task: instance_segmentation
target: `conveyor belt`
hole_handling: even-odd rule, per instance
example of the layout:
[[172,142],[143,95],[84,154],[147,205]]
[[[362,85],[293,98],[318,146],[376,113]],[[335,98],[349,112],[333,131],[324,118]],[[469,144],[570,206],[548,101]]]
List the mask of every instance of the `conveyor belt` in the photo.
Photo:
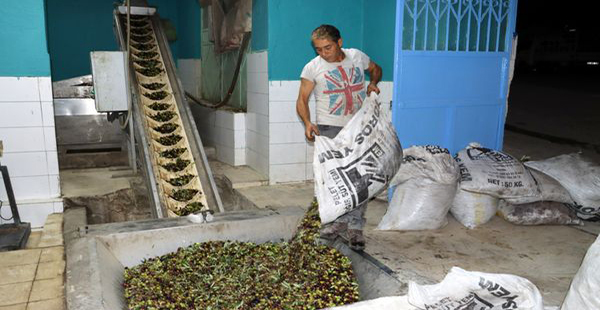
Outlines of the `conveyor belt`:
[[[156,14],[151,16],[139,15],[131,15],[130,66],[130,80],[132,84],[134,115],[133,120],[141,137],[142,149],[141,160],[147,164],[146,175],[158,210],[157,217],[175,217],[199,211],[223,211],[219,195],[189,108],[183,96],[183,90],[175,72],[169,47],[158,16]],[[115,24],[122,50],[126,50],[127,38],[127,24],[126,15],[115,12]]]

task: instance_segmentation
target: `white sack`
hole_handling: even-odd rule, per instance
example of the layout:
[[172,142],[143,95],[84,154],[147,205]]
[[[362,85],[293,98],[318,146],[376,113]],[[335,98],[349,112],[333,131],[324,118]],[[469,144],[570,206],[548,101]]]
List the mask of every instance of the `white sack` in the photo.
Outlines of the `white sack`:
[[537,287],[527,279],[513,275],[476,272],[470,272],[454,266],[441,283],[432,285],[419,285],[410,281],[408,297],[411,304],[423,309],[434,310],[464,310],[468,309],[487,310],[503,310],[508,309],[531,310],[544,310],[541,294]]
[[540,171],[526,167],[534,178],[539,188],[539,196],[508,198],[504,200],[513,204],[525,204],[540,201],[546,201],[568,203],[573,203],[573,200],[568,192],[558,181],[546,174]]
[[403,163],[392,181],[390,186],[396,186],[393,196],[386,213],[376,229],[383,230],[410,230],[439,229],[447,224],[447,214],[456,193],[456,185],[459,177],[458,166],[447,149],[436,146],[414,146],[405,150]]
[[337,307],[329,308],[325,308],[328,310],[373,310],[377,309],[388,310],[420,310],[412,305],[408,302],[408,296],[391,296],[389,297],[382,297],[370,300],[362,301],[347,305]]
[[320,217],[323,224],[331,222],[377,195],[386,188],[392,178],[396,173],[402,161],[402,149],[393,126],[382,110],[376,94],[372,92],[367,98],[360,109],[333,140],[323,136],[316,136],[313,165],[316,196],[318,200]]
[[512,204],[501,199],[499,205],[497,214],[509,222],[519,225],[582,225],[581,221],[577,216],[576,212],[561,202],[547,201],[540,201],[523,204]]
[[535,161],[525,162],[526,166],[544,173],[557,180],[570,194],[574,201],[574,207],[577,208],[578,216],[583,219],[600,219],[600,166],[597,165],[585,159],[580,154],[567,154],[540,161]]
[[579,269],[572,282],[566,297],[562,305],[561,310],[595,310],[600,309],[600,273],[598,272],[600,269],[600,237],[598,237],[588,250],[586,255]]
[[506,153],[482,147],[476,143],[470,143],[466,148],[458,152],[456,159],[460,167],[461,173],[460,188],[472,192],[483,193],[500,198],[534,197],[539,195],[537,184],[528,171],[519,160]]
[[459,189],[456,193],[450,211],[453,216],[463,225],[471,229],[486,223],[492,219],[496,213],[498,207],[499,199],[496,197],[490,195],[470,192],[465,190]]

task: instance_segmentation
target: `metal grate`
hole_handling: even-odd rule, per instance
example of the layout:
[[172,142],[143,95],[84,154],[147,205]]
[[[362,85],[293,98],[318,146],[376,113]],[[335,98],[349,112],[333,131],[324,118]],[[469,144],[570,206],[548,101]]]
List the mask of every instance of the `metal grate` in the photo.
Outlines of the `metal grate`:
[[403,35],[402,50],[421,51],[453,51],[476,52],[504,52],[507,45],[506,34],[508,23],[509,8],[510,0],[404,0]]

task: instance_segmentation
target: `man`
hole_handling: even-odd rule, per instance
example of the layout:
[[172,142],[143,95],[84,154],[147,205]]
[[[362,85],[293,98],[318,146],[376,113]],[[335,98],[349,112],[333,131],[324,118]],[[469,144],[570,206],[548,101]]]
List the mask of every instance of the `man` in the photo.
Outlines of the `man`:
[[[301,82],[297,104],[297,112],[305,126],[305,136],[309,141],[313,141],[315,135],[322,135],[333,139],[360,108],[366,96],[372,92],[381,93],[377,85],[382,76],[382,69],[365,54],[359,50],[342,48],[343,41],[337,28],[330,25],[321,25],[312,32],[312,43],[318,55],[305,66],[301,74]],[[345,233],[350,243],[350,247],[357,250],[364,249],[365,241],[362,231],[365,221],[366,202],[321,229],[321,237],[331,239]],[[310,94],[314,91],[316,101],[316,125],[311,122],[308,102]],[[368,71],[370,76],[370,82],[366,88],[364,71]]]

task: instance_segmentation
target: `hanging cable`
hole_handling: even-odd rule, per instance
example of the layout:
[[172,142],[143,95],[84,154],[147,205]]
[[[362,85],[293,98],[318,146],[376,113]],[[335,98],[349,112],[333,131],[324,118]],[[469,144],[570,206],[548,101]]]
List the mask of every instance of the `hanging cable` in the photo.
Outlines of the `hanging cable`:
[[227,104],[235,89],[241,68],[242,63],[244,58],[245,52],[250,42],[251,32],[245,32],[243,36],[242,42],[239,51],[236,68],[233,78],[228,91],[225,97],[218,103],[209,102],[209,101],[195,97],[186,91],[184,94],[194,102],[198,104],[209,108],[216,109]]

